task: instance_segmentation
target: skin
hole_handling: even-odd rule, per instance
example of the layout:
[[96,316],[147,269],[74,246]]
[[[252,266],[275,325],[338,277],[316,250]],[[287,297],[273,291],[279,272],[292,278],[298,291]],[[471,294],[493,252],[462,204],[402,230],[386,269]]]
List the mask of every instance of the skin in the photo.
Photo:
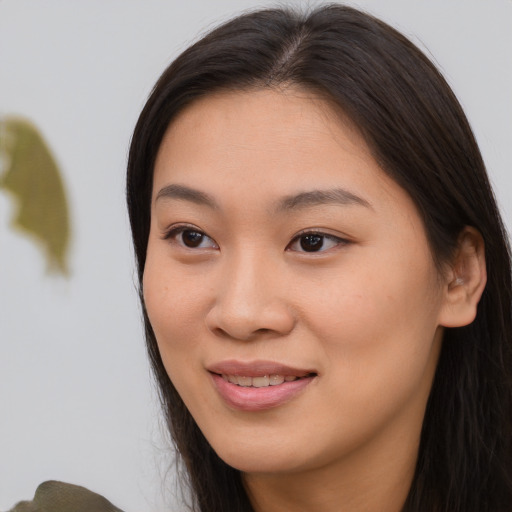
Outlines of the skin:
[[[467,296],[462,289],[454,299],[454,270],[440,276],[433,261],[422,222],[410,197],[380,169],[358,132],[326,101],[298,89],[216,93],[193,103],[172,122],[162,142],[155,165],[151,228],[143,284],[145,302],[167,372],[205,436],[222,459],[244,472],[244,482],[256,511],[363,511],[398,512],[406,497],[414,472],[422,421],[440,349],[444,325],[459,325],[475,315],[459,304]],[[261,411],[240,411],[228,405],[217,392],[207,368],[216,362],[235,359],[246,362],[265,360],[314,370],[316,375],[305,389],[282,405]],[[352,195],[340,202],[320,197],[291,206],[285,199],[308,191],[346,190]],[[325,234],[321,250],[309,252],[303,250],[304,231]],[[481,269],[470,231],[467,251],[475,265],[460,265],[465,269]],[[193,233],[204,234],[198,247],[187,246],[186,242]],[[208,194],[209,205],[197,193]]]

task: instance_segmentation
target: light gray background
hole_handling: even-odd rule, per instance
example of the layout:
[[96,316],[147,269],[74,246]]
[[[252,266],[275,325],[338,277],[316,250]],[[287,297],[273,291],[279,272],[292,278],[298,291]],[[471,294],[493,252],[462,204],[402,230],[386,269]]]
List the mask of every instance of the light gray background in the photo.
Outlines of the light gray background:
[[[0,510],[5,510],[21,499],[29,499],[40,482],[49,478],[78,483],[102,493],[127,512],[164,510],[170,501],[167,467],[172,463],[158,418],[156,401],[145,356],[134,282],[134,269],[124,203],[124,175],[128,143],[136,118],[153,84],[168,62],[203,30],[243,9],[270,4],[247,0],[83,0],[0,0],[0,116],[15,113],[29,117],[42,129],[61,166],[69,195],[74,233],[71,252],[72,277],[68,280],[45,276],[45,264],[35,244],[7,227],[15,205],[0,190]],[[512,225],[512,0],[362,0],[350,3],[376,13],[430,51],[459,96],[477,136],[508,225]]]

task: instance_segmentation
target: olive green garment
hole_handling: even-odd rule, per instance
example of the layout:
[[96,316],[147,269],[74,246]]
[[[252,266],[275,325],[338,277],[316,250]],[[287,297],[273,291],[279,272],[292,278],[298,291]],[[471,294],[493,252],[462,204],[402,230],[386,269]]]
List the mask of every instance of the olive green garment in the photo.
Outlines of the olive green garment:
[[33,501],[21,501],[12,509],[8,512],[123,512],[105,498],[82,487],[55,481],[48,481],[41,484],[37,489]]

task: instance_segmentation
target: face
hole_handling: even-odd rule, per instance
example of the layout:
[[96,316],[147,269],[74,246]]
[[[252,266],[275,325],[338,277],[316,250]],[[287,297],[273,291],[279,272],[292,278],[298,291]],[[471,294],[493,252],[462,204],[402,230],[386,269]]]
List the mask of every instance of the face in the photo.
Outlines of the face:
[[442,333],[439,320],[443,307],[443,287],[430,252],[422,222],[410,197],[380,169],[361,137],[328,103],[305,92],[290,89],[279,92],[267,90],[218,94],[196,101],[171,124],[162,142],[155,165],[151,224],[143,286],[145,302],[166,370],[196,422],[216,452],[227,463],[247,473],[298,472],[356,460],[358,454],[380,457],[395,453],[399,446],[417,447],[424,412],[437,360]]

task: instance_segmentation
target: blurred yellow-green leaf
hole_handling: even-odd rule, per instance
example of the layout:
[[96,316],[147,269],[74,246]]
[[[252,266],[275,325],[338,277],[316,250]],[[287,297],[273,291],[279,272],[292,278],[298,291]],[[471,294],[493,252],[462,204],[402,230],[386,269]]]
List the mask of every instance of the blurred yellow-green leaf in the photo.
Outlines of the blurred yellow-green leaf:
[[38,129],[28,120],[14,117],[2,118],[0,125],[0,152],[4,166],[0,175],[0,188],[10,193],[15,201],[16,205],[11,224],[13,228],[31,236],[42,248],[47,261],[47,270],[68,274],[68,252],[70,233],[69,211],[62,178],[54,157]]

